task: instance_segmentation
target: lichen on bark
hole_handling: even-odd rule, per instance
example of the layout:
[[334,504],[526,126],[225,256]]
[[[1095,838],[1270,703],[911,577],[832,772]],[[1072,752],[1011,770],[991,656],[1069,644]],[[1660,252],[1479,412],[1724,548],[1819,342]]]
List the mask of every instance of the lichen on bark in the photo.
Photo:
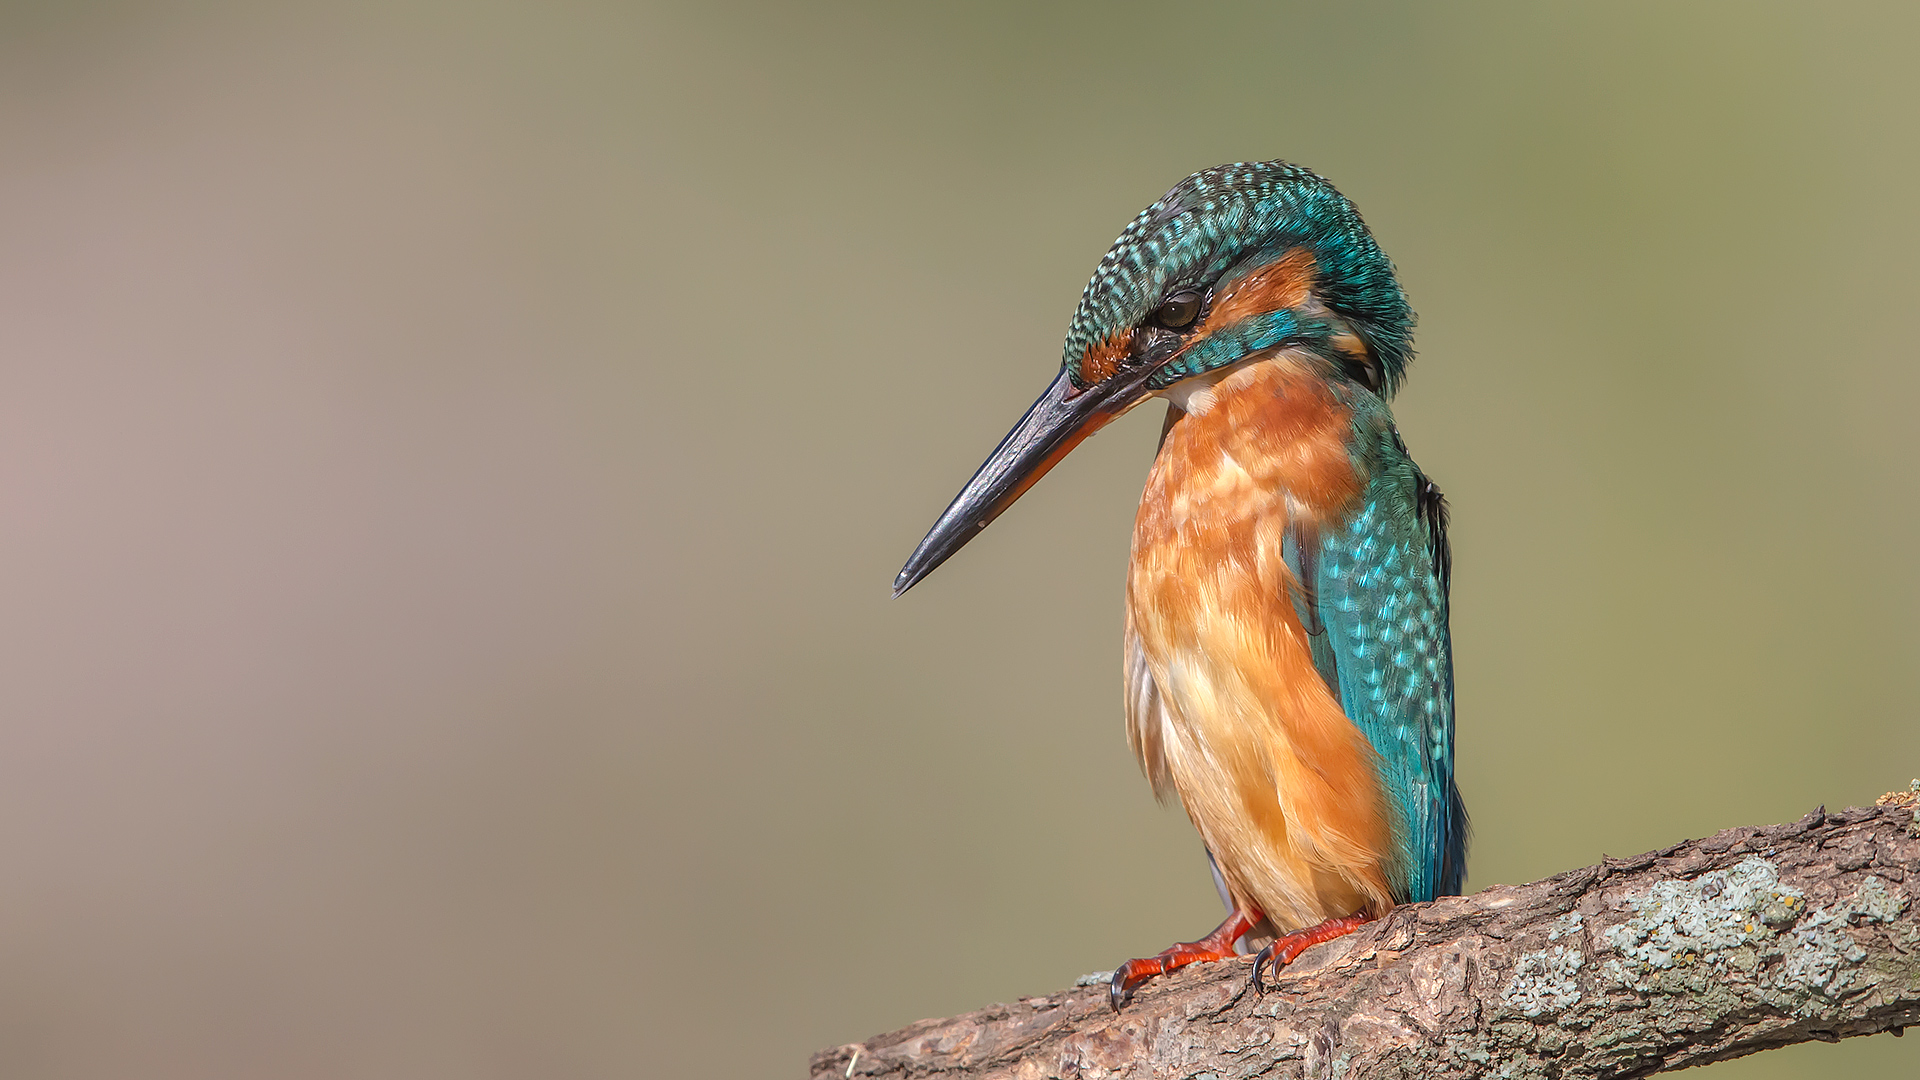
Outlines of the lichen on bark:
[[814,1077],[1179,1077],[1420,1078],[1487,1076],[1573,1078],[1642,1076],[1802,1041],[1873,1033],[1920,1021],[1920,931],[1911,890],[1920,886],[1920,842],[1913,834],[1913,806],[1896,804],[1829,815],[1819,811],[1789,826],[1736,829],[1631,859],[1609,860],[1522,887],[1495,886],[1473,896],[1402,907],[1354,935],[1311,949],[1284,973],[1278,993],[1252,994],[1245,960],[1200,965],[1150,983],[1124,1012],[1112,1013],[1100,988],[1076,988],[905,1029],[814,1055]]

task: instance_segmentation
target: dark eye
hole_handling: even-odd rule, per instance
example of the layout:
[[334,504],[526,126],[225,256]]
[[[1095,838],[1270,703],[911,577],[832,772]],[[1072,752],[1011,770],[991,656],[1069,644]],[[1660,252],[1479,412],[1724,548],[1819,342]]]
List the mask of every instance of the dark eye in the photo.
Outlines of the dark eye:
[[1193,322],[1200,309],[1202,301],[1200,294],[1193,291],[1181,291],[1170,296],[1155,310],[1153,318],[1159,325],[1171,329],[1184,328]]

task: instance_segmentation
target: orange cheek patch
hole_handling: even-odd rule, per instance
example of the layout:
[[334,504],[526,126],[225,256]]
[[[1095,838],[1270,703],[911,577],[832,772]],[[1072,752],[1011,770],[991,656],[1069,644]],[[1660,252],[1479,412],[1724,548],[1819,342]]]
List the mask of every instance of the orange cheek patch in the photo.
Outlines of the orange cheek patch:
[[1081,359],[1079,367],[1080,382],[1084,386],[1090,386],[1104,381],[1117,372],[1121,360],[1130,353],[1132,332],[1129,328],[1114,332],[1089,348]]
[[1197,329],[1194,340],[1250,317],[1302,306],[1309,300],[1317,274],[1317,264],[1311,252],[1298,247],[1276,261],[1260,267],[1236,282],[1216,298],[1206,317]]

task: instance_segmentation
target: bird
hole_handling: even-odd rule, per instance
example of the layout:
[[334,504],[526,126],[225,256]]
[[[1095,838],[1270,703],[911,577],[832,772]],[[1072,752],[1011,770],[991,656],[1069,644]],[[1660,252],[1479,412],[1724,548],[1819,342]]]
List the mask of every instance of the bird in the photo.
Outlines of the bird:
[[1251,969],[1256,991],[1309,946],[1341,936],[1401,905],[1461,892],[1470,822],[1455,781],[1454,680],[1449,618],[1451,565],[1446,499],[1411,458],[1389,407],[1412,357],[1413,314],[1394,269],[1352,202],[1311,169],[1278,160],[1224,164],[1189,175],[1131,220],[1096,267],[1070,320],[1058,374],[934,523],[893,582],[897,598],[957,552],[1090,434],[1153,398],[1168,405],[1136,518],[1126,573],[1122,668],[1127,741],[1158,798],[1180,802],[1203,841],[1229,914],[1210,934],[1116,967],[1107,986],[1111,1007],[1121,1010],[1144,981],[1191,963],[1231,959],[1246,942],[1266,941]]

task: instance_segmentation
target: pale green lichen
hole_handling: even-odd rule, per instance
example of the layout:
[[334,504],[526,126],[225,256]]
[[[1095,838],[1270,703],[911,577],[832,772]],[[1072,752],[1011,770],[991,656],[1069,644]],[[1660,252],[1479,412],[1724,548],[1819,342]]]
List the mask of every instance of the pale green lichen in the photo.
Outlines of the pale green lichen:
[[[1572,945],[1554,945],[1546,949],[1524,953],[1517,959],[1511,975],[1502,992],[1502,1000],[1511,1011],[1531,1019],[1556,1014],[1579,1003],[1582,998],[1582,992],[1576,978],[1586,959],[1582,945],[1576,940]],[[1585,922],[1579,912],[1569,912],[1550,923],[1547,937],[1550,942],[1579,936]]]
[[1869,875],[1851,895],[1838,903],[1815,910],[1793,930],[1784,956],[1783,973],[1785,979],[1817,990],[1828,996],[1837,996],[1849,989],[1856,979],[1851,969],[1868,955],[1844,928],[1856,921],[1891,922],[1906,909],[1908,901],[1904,895],[1897,895],[1877,876]]
[[1503,1001],[1521,1015],[1531,1018],[1555,1014],[1579,1003],[1583,995],[1575,978],[1586,960],[1579,946],[1554,945],[1548,949],[1522,954],[1517,960],[1512,974],[1502,992]]
[[1547,936],[1549,941],[1557,941],[1565,937],[1578,933],[1583,929],[1584,921],[1583,916],[1576,910],[1568,913],[1553,921],[1549,928]]
[[1751,856],[1727,871],[1710,873],[1691,880],[1664,880],[1626,899],[1635,914],[1625,922],[1606,930],[1603,937],[1623,955],[1653,969],[1666,969],[1688,957],[1705,956],[1754,942],[1771,933],[1760,916],[1769,905],[1795,900],[1804,905],[1804,892],[1780,882],[1776,866],[1765,860]]
[[1757,914],[1762,924],[1771,928],[1777,928],[1791,924],[1805,914],[1807,908],[1804,896],[1781,894],[1765,902],[1759,909]]
[[1847,994],[1862,977],[1860,965],[1868,953],[1846,929],[1859,922],[1891,922],[1907,909],[1909,897],[1869,874],[1847,898],[1813,909],[1802,890],[1779,880],[1777,866],[1753,856],[1732,868],[1688,880],[1658,882],[1625,898],[1634,915],[1602,934],[1619,955],[1599,962],[1599,972],[1608,982],[1646,992],[1708,992],[1715,972],[1758,978],[1761,988],[1779,995],[1779,1003],[1798,1010],[1816,996],[1831,998]]
[[1874,875],[1869,875],[1855,892],[1850,913],[1859,915],[1876,922],[1892,922],[1907,910],[1909,898],[1902,893],[1897,893],[1889,889],[1886,883]]

